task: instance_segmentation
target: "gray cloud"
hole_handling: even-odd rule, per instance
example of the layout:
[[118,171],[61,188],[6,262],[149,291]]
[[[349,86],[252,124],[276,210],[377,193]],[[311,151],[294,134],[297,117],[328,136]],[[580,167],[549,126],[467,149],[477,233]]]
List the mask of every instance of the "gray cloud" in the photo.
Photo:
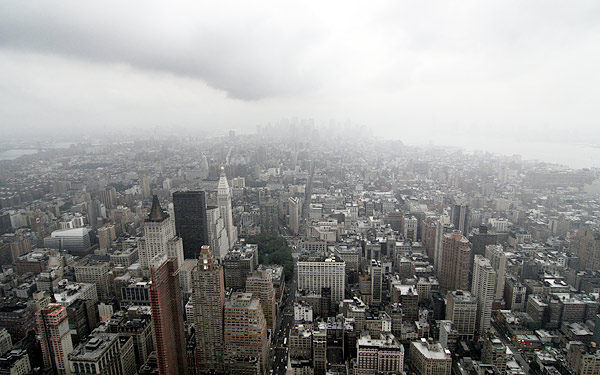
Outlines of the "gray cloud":
[[114,63],[127,63],[142,69],[159,70],[203,80],[215,88],[226,91],[231,97],[252,100],[272,96],[300,94],[315,88],[322,72],[304,58],[312,46],[319,43],[319,25],[313,23],[299,29],[286,28],[285,17],[275,8],[260,7],[248,13],[236,9],[236,3],[228,3],[229,9],[217,9],[186,2],[169,3],[141,1],[118,2],[41,1],[37,2],[3,2],[0,6],[0,46],[69,56],[85,60]]
[[596,72],[600,62],[600,2],[594,1],[428,1],[334,2],[236,1],[101,1],[0,1],[0,127],[70,129],[77,126],[111,124],[125,128],[177,124],[191,128],[247,128],[285,116],[313,117],[326,123],[331,117],[366,124],[388,137],[418,140],[446,139],[449,134],[468,141],[472,135],[527,139],[538,137],[555,140],[573,140],[600,143],[599,117],[600,77]]

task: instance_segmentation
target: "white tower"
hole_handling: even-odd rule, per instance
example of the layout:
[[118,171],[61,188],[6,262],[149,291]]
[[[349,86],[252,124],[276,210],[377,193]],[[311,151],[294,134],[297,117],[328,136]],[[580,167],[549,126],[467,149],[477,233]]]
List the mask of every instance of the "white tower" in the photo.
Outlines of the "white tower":
[[217,202],[223,221],[224,226],[228,236],[229,242],[229,249],[231,249],[237,240],[237,228],[233,227],[232,210],[232,206],[231,191],[223,167],[221,167],[221,172],[218,187]]
[[140,265],[143,270],[150,270],[150,262],[156,255],[161,254],[167,255],[170,258],[175,258],[178,268],[183,262],[183,243],[181,238],[175,235],[175,229],[170,216],[167,212],[163,211],[156,195],[154,195],[151,209],[147,219],[144,222],[144,236],[138,240],[139,258]]

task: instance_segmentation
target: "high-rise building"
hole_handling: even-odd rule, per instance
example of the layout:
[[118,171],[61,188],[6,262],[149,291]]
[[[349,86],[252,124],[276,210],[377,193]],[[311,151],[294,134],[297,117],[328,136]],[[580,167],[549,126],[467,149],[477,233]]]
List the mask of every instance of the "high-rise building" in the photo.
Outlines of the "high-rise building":
[[230,249],[229,246],[230,244],[227,232],[224,226],[222,217],[220,215],[220,209],[216,206],[207,206],[208,235],[210,246],[216,258],[221,262],[226,256]]
[[257,269],[258,265],[258,245],[254,244],[247,244],[243,247],[234,249],[228,253],[222,263],[224,268],[225,280],[225,284],[228,289],[239,290],[245,289],[247,277],[250,273]]
[[237,241],[237,228],[233,224],[231,191],[226,177],[224,168],[221,167],[220,179],[219,179],[217,195],[217,204],[221,213],[221,217],[223,218],[223,224],[225,227],[229,241],[229,249],[231,249]]
[[99,249],[110,249],[112,245],[112,241],[116,239],[116,231],[114,225],[110,224],[111,225],[106,225],[98,229],[98,233]]
[[178,272],[178,266],[176,260],[172,258],[168,258],[163,254],[159,254],[150,261],[150,273],[151,277],[150,296],[155,347],[158,361],[159,374],[163,375],[170,374],[187,374],[186,342],[183,318],[183,305],[181,295]]
[[209,245],[209,241],[206,198],[205,200],[205,191],[178,191],[173,194],[173,200],[176,234],[183,239],[183,250],[185,259],[196,259],[202,245]]
[[476,327],[477,305],[477,300],[469,291],[452,291],[447,294],[446,319],[453,321],[462,339],[471,340],[474,336],[474,332]]
[[302,258],[297,262],[298,280],[298,288],[314,293],[320,294],[322,288],[327,287],[331,289],[331,295],[333,304],[337,305],[344,297],[345,279],[345,262],[335,256],[330,257],[316,258]]
[[224,370],[223,361],[223,327],[225,296],[225,289],[223,269],[215,260],[210,247],[203,246],[200,252],[197,265],[192,272],[192,287],[193,317],[196,339],[196,369],[201,373],[218,372]]
[[289,228],[294,234],[298,234],[300,229],[301,202],[299,198],[295,197],[290,197],[288,200],[288,204]]
[[451,233],[443,235],[439,279],[441,288],[448,290],[467,290],[469,287],[469,279],[471,247],[467,238],[463,236],[461,231],[454,231]]
[[225,302],[224,317],[224,350],[225,361],[229,373],[247,374],[265,373],[268,353],[267,326],[259,299],[250,293],[235,293]]
[[138,240],[138,252],[140,265],[143,270],[148,270],[152,259],[158,255],[165,255],[176,260],[177,268],[180,267],[183,261],[183,243],[181,238],[175,235],[171,219],[168,213],[163,210],[156,195],[153,198],[152,206],[148,217],[144,222],[144,237]]
[[439,343],[435,343],[422,338],[421,341],[417,341],[411,342],[409,353],[409,363],[412,370],[419,375],[451,375],[452,359],[450,351],[448,349],[444,349]]
[[489,259],[490,263],[496,272],[496,283],[495,300],[502,300],[504,297],[504,290],[506,278],[506,272],[507,258],[502,246],[503,245],[488,245],[485,249],[485,257]]
[[70,332],[66,308],[59,304],[50,304],[36,312],[36,321],[38,337],[41,345],[44,365],[54,370],[57,375],[70,375],[71,373],[68,363],[68,355],[72,352],[73,348]]
[[474,268],[471,292],[477,299],[477,315],[476,324],[480,334],[488,331],[490,327],[492,307],[496,291],[496,281],[497,275],[489,260],[481,255],[475,255],[474,264]]
[[470,216],[469,204],[465,202],[457,202],[452,206],[451,215],[452,224],[454,225],[455,230],[459,230],[463,233],[468,233],[469,228]]
[[151,181],[150,177],[146,176],[143,176],[139,181],[140,188],[142,195],[143,198],[149,198],[151,194]]
[[489,245],[496,245],[498,242],[498,237],[497,233],[492,233],[488,231],[488,225],[482,224],[475,233],[474,232],[471,238],[472,244],[473,255],[477,254],[484,255],[486,247]]
[[404,215],[402,223],[403,234],[404,238],[409,239],[413,242],[417,242],[418,226],[418,219],[413,215]]
[[588,228],[579,229],[571,242],[570,249],[572,252],[580,258],[579,265],[579,269],[593,269],[595,270],[600,269],[600,235],[599,235]]
[[252,274],[248,276],[246,284],[246,291],[256,297],[260,300],[264,315],[267,322],[267,328],[271,330],[275,328],[277,308],[276,307],[275,292],[271,276],[271,270],[262,269],[252,273]]
[[372,258],[370,267],[371,285],[371,294],[373,303],[382,303],[383,287],[383,272],[382,267],[380,262]]

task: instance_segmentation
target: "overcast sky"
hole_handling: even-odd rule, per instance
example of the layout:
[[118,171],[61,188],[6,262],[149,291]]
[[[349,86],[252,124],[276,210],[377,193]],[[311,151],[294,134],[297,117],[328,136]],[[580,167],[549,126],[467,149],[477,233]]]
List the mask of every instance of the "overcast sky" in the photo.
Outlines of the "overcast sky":
[[600,1],[342,1],[338,2],[262,1],[17,1],[0,1],[0,127],[3,133],[93,128],[146,129],[176,125],[195,130],[217,129],[253,130],[256,125],[294,116],[314,118],[317,123],[328,123],[330,119],[346,120],[372,127],[377,135],[426,143],[448,136],[470,139],[482,136],[600,143]]

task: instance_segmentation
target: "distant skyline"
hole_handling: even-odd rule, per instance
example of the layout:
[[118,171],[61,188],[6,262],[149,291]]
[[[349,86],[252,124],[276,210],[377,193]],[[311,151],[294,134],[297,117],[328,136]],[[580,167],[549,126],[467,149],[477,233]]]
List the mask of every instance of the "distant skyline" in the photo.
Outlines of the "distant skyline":
[[[145,132],[157,128],[166,133],[174,126],[196,133],[217,134],[225,129],[252,133],[256,126],[286,117],[313,118],[321,125],[333,119],[369,126],[375,136],[415,143],[453,144],[444,140],[458,139],[461,147],[496,151],[502,144],[521,148],[524,156],[541,142],[600,145],[599,115],[600,79],[596,69],[600,64],[600,3],[592,1],[414,2],[328,2],[288,3],[268,1],[244,2],[141,1],[88,3],[69,1],[0,2],[0,135],[91,134],[111,130]],[[569,157],[588,160],[585,153]]]

